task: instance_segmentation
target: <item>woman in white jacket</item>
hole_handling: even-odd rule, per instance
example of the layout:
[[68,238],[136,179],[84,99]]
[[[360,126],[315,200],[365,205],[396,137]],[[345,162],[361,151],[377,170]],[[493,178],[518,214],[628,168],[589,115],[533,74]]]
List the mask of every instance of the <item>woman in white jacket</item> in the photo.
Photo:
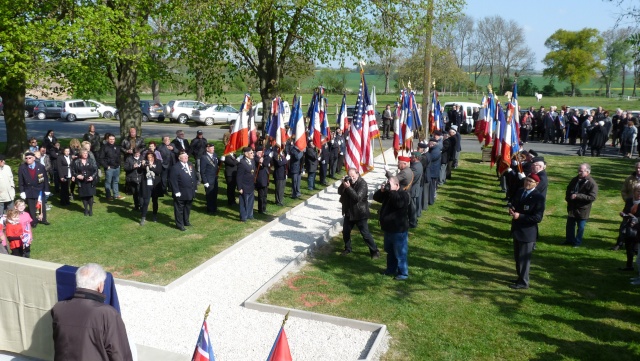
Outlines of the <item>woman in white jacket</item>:
[[6,164],[5,155],[0,153],[0,217],[4,212],[4,211],[9,209],[13,209],[14,203],[13,203],[15,196],[15,189],[14,178],[10,167]]

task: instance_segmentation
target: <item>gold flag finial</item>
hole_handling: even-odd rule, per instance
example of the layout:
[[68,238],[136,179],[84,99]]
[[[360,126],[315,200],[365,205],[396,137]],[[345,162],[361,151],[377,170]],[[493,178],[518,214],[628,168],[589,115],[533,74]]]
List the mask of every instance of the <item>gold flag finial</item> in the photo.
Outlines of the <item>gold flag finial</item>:
[[285,316],[282,323],[282,327],[284,327],[288,319],[290,312],[291,311],[288,311]]
[[210,312],[210,305],[209,305],[205,312],[204,319],[206,320]]

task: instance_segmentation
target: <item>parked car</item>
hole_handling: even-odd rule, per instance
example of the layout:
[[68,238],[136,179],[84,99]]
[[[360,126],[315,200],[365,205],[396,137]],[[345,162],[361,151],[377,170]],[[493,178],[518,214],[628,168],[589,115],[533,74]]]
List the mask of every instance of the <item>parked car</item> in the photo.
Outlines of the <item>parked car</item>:
[[[355,114],[355,106],[347,106],[347,117],[350,123],[353,119],[353,115]],[[376,109],[375,113],[376,121],[379,127],[383,126],[382,125],[382,114],[378,111]],[[335,123],[335,122],[336,121],[332,122]],[[331,124],[331,119],[330,122]]]
[[36,103],[33,109],[33,116],[36,118],[41,120],[49,118],[57,119],[61,117],[61,115],[64,105],[64,101],[52,100],[41,100]]
[[459,130],[461,134],[468,134],[474,131],[475,126],[474,121],[472,117],[473,113],[473,109],[476,108],[480,109],[481,107],[478,103],[460,102],[448,102],[444,104],[444,115],[448,114],[448,112],[452,109],[454,104],[458,105],[463,107],[464,115],[465,113],[466,119],[465,124]]
[[[255,122],[257,123],[261,123],[263,119],[263,106],[262,102],[258,102],[257,104],[253,106],[253,109],[255,117]],[[283,121],[287,124],[288,124],[290,117],[291,112],[289,104],[286,100],[283,103],[284,112],[283,117]]]
[[98,118],[101,116],[96,107],[95,103],[78,99],[74,100],[68,100],[64,101],[64,106],[61,114],[61,118],[65,119],[70,122],[72,122],[78,119],[83,119]]
[[40,99],[30,98],[25,98],[25,118],[28,118],[33,117],[34,113],[33,114],[33,109],[40,101]]
[[85,101],[88,103],[92,106],[96,108],[97,112],[99,113],[101,117],[109,119],[113,117],[116,112],[117,111],[115,107],[104,104],[95,100],[89,100]]
[[[153,100],[140,100],[141,118],[142,122],[146,122],[150,120],[156,120],[159,122],[163,122],[165,118],[164,115],[164,108],[162,104],[158,102],[154,102]],[[113,116],[118,120],[120,120],[119,110],[118,112],[117,109]]]
[[181,124],[186,124],[191,117],[194,110],[202,106],[205,106],[205,104],[201,102],[193,100],[171,100],[164,106],[164,114],[165,118],[168,118],[170,122],[176,121]]
[[208,126],[218,123],[230,123],[238,118],[239,111],[230,105],[212,104],[207,104],[209,105],[202,106],[192,112],[191,118],[194,122],[203,123]]

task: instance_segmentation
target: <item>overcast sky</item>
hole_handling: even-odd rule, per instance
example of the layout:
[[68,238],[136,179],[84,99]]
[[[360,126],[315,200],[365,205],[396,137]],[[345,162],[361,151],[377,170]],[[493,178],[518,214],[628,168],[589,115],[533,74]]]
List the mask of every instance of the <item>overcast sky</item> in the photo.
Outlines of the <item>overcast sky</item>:
[[600,0],[495,0],[489,1],[468,0],[464,13],[477,20],[487,16],[499,15],[506,19],[514,19],[525,31],[527,44],[534,53],[537,61],[535,68],[540,71],[543,67],[542,60],[548,51],[543,42],[557,30],[562,29],[574,31],[589,27],[603,31],[613,27],[621,11],[615,2],[607,2]]

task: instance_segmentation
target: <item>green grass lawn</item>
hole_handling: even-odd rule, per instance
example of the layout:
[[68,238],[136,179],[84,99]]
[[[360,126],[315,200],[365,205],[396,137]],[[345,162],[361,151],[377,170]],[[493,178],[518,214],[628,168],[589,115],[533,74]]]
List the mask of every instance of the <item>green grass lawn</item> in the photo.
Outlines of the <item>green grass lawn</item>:
[[[133,196],[127,195],[125,200],[107,202],[105,196],[103,179],[98,185],[92,217],[85,217],[81,200],[77,196],[70,206],[61,207],[55,193],[50,199],[53,209],[47,213],[51,226],[40,225],[35,229],[31,257],[37,259],[76,266],[91,262],[100,263],[116,277],[155,284],[165,285],[188,272],[318,192],[306,190],[306,175],[301,188],[303,196],[295,200],[290,198],[291,190],[290,179],[286,185],[284,207],[276,206],[274,200],[274,187],[271,181],[266,215],[255,212],[255,220],[244,223],[239,222],[239,206],[227,207],[226,186],[222,169],[219,179],[218,214],[207,215],[203,187],[199,187],[191,214],[191,226],[186,233],[176,230],[173,213],[173,202],[170,194],[159,200],[158,223],[151,222],[151,204],[145,226],[139,226],[140,212],[134,210]],[[8,160],[15,177],[19,163],[15,160]],[[121,166],[120,191],[124,195],[124,170]],[[215,142],[216,149],[223,149],[222,142]],[[61,143],[68,144],[68,139],[62,139]]]
[[[550,183],[545,215],[540,227],[540,238],[533,256],[530,290],[518,291],[508,289],[509,280],[516,278],[509,219],[493,170],[479,162],[480,154],[463,153],[460,166],[439,193],[437,201],[420,219],[419,227],[409,232],[409,280],[401,283],[378,273],[384,270],[385,258],[372,261],[359,233],[353,232],[354,252],[349,258],[337,255],[343,246],[341,237],[336,237],[299,272],[278,285],[262,298],[263,302],[315,312],[387,324],[391,338],[390,348],[383,360],[638,360],[640,356],[640,287],[629,285],[629,277],[638,274],[618,271],[624,264],[625,252],[608,250],[614,244],[623,204],[619,193],[623,179],[633,171],[633,160],[568,156],[545,156]],[[584,248],[574,249],[559,245],[564,241],[565,215],[564,191],[581,161],[589,161],[600,190],[585,232]],[[378,245],[382,246],[382,235],[375,219],[379,205],[374,202],[369,224]]]

